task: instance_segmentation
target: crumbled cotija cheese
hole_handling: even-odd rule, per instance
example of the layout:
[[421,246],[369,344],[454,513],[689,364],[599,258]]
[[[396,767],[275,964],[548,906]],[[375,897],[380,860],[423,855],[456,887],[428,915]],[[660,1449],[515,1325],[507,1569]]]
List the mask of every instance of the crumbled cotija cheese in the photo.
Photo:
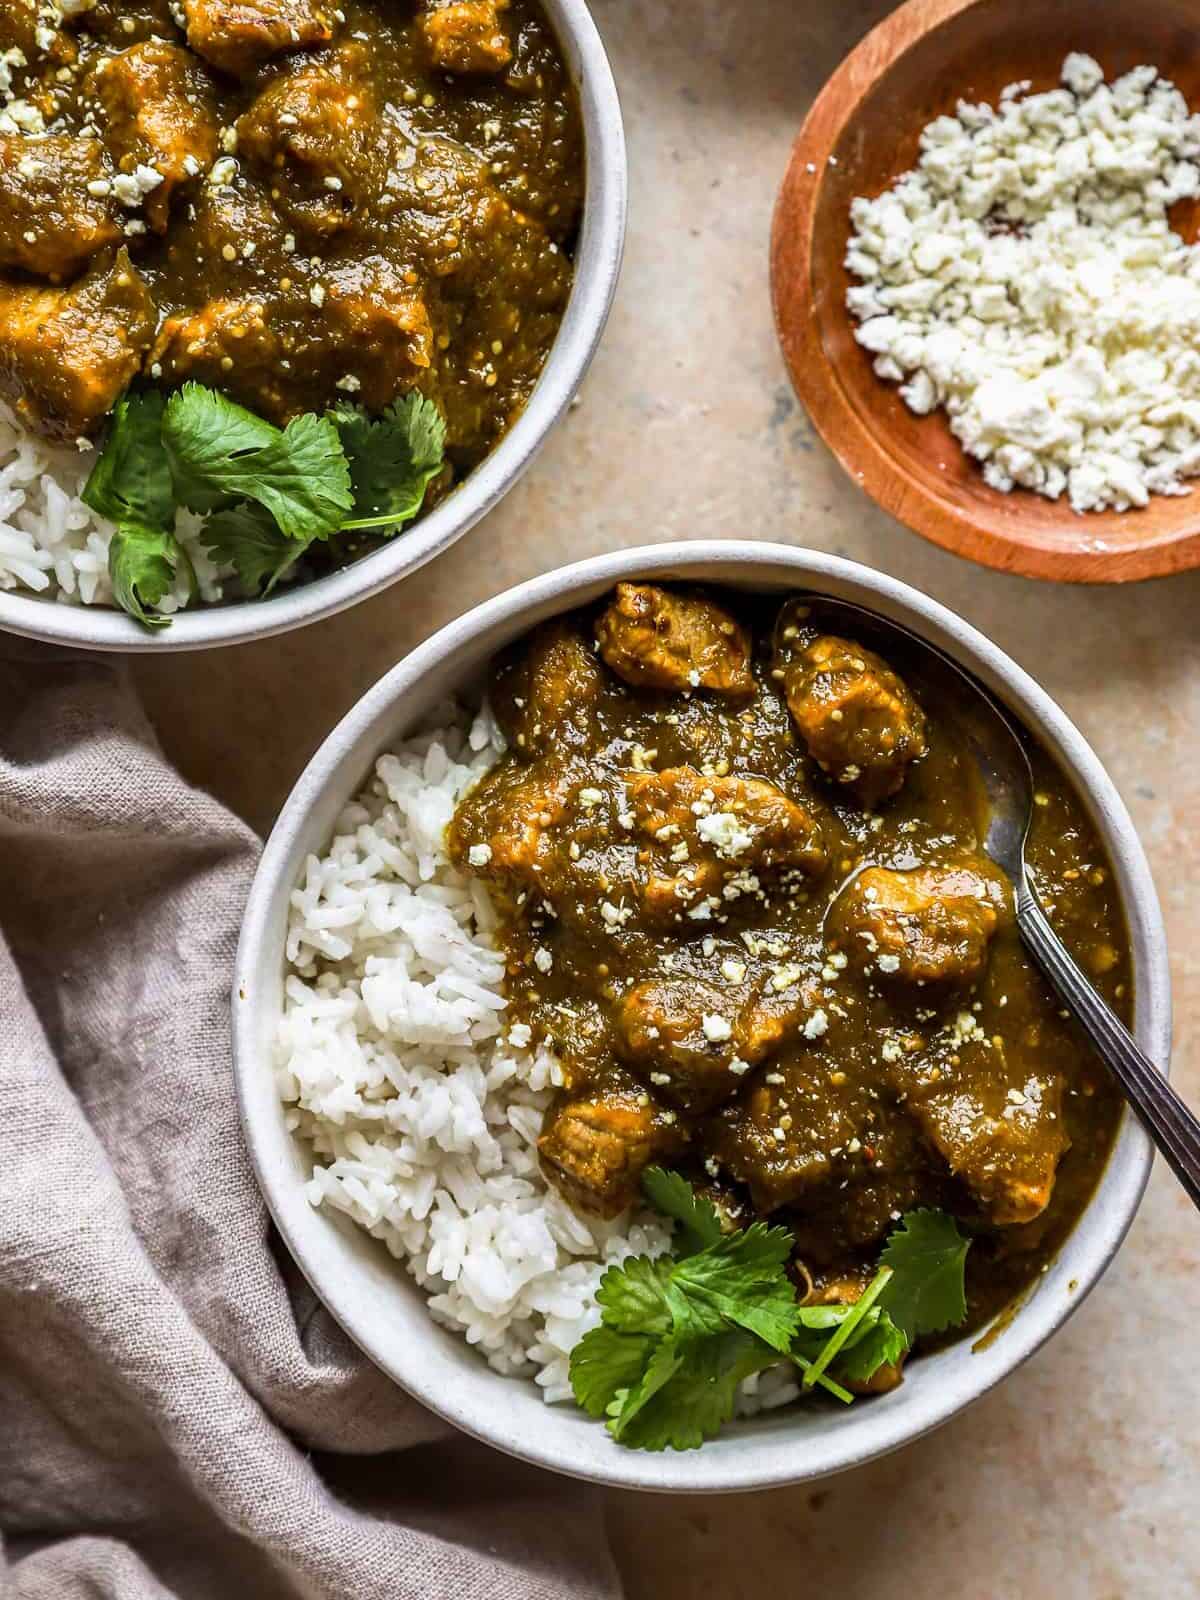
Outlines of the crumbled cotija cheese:
[[939,117],[923,131],[919,164],[878,199],[855,199],[847,267],[859,282],[847,295],[860,343],[874,354],[877,374],[900,383],[907,406],[922,415],[944,406],[953,431],[994,488],[1007,491],[1020,484],[1055,500],[1065,493],[1076,512],[1145,505],[1151,493],[1186,493],[1182,480],[1200,471],[1200,248],[1187,246],[1169,227],[1168,206],[1200,192],[1200,124],[1177,89],[1144,65],[1108,86],[1096,61],[1075,53],[1064,62],[1061,90],[1029,96],[1019,84],[1005,91],[997,108],[960,103],[957,116]]
[[747,828],[735,813],[726,810],[700,816],[697,825],[697,833],[703,841],[712,845],[718,855],[731,858],[743,853],[753,842],[753,831]]

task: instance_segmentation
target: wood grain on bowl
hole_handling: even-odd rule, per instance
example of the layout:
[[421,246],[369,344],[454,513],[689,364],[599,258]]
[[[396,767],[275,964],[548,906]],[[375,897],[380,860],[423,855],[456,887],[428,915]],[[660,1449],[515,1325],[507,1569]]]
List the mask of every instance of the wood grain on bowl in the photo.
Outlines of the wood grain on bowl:
[[[799,132],[778,199],[771,242],[772,291],[779,338],[793,383],[822,438],[854,480],[899,522],[954,553],[1016,575],[1075,582],[1118,583],[1167,575],[1200,566],[1200,494],[1154,498],[1145,510],[1075,514],[1066,503],[1021,490],[1006,494],[991,488],[951,433],[944,412],[921,418],[907,409],[895,386],[877,378],[844,303],[850,281],[844,264],[853,198],[876,195],[917,162],[921,130],[936,116],[953,112],[959,99],[994,103],[1005,85],[1027,79],[1038,92],[1056,86],[1064,57],[1076,50],[1095,56],[1109,78],[1142,63],[1155,65],[1180,88],[1192,106],[1200,104],[1200,10],[1192,0],[1147,0],[1133,8],[1123,0],[1047,0],[1034,14],[1019,0],[909,0],[858,44],[829,81]],[[1175,214],[1172,219],[1188,239],[1194,236],[1194,216]]]

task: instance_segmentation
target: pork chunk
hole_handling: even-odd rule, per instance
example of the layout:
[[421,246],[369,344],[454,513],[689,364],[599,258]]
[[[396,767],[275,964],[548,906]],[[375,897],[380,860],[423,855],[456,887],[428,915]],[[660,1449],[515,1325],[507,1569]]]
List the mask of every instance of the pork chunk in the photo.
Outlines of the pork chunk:
[[104,139],[117,165],[127,174],[140,165],[156,170],[162,181],[146,195],[143,206],[148,225],[158,234],[166,231],[172,196],[181,184],[210,167],[217,153],[218,127],[204,75],[180,48],[153,38],[99,61],[90,78],[90,90],[103,108]]
[[500,17],[508,7],[508,0],[450,0],[450,3],[436,3],[427,7],[419,23],[434,66],[448,72],[465,75],[496,74],[508,67],[513,57],[511,42]]
[[220,262],[220,280],[227,294],[237,290],[239,276],[248,288],[258,288],[258,260],[242,256],[246,242],[254,240],[256,251],[263,246],[258,242],[277,241],[281,244],[288,229],[273,207],[265,189],[250,180],[240,164],[218,162],[188,196],[188,204],[176,207],[165,248],[171,263]]
[[328,237],[348,229],[369,198],[369,156],[380,126],[372,93],[359,79],[347,57],[328,64],[309,64],[275,78],[237,122],[238,150],[271,180],[274,205],[297,228],[316,237]]
[[841,1170],[839,1161],[848,1146],[865,1142],[870,1106],[863,1097],[830,1094],[827,1063],[807,1054],[798,1059],[776,1063],[769,1074],[760,1074],[734,1104],[728,1106],[708,1124],[710,1145],[722,1167],[750,1189],[756,1209],[765,1213],[796,1202],[808,1192],[830,1183]]
[[601,688],[601,670],[585,634],[568,622],[556,621],[543,625],[498,666],[491,688],[490,703],[499,726],[520,755],[530,758],[545,754],[573,733],[586,735],[589,715]]
[[0,53],[9,57],[9,67],[29,66],[32,71],[48,66],[60,67],[74,60],[77,54],[73,42],[57,25],[54,11],[42,0],[0,0]]
[[42,0],[0,0],[0,48],[3,52],[18,51],[27,60],[33,60],[37,53],[37,38],[40,26],[44,26],[41,15],[43,9]]
[[790,998],[760,996],[739,991],[734,985],[725,990],[695,979],[653,979],[634,986],[618,1003],[615,1014],[618,1047],[626,1063],[664,1099],[689,1112],[707,1112],[736,1093],[749,1070],[770,1054],[794,1028],[805,1004],[795,992]]
[[956,1020],[950,1045],[933,1058],[903,1055],[890,1066],[891,1074],[915,1123],[952,1172],[965,1185],[993,1225],[1010,1226],[1029,1223],[1044,1210],[1052,1194],[1058,1164],[1069,1143],[1061,1115],[1062,1082],[1039,1058],[1025,1060],[1019,1046],[985,1037],[971,1012],[962,1012]]
[[268,303],[253,297],[214,300],[196,311],[167,318],[151,355],[169,383],[193,379],[222,389],[263,416],[281,423],[310,408],[315,383],[333,391],[347,374],[356,380],[355,396],[372,412],[383,411],[400,393],[409,391],[431,361],[432,327],[424,301],[404,284],[390,264],[370,258],[333,268],[323,282],[323,297],[319,306],[307,296],[278,296]]
[[980,977],[987,963],[990,941],[1010,913],[1011,889],[1003,875],[989,861],[981,860],[902,871],[874,867],[864,870],[843,891],[829,914],[828,932],[850,959],[871,975],[910,984],[970,984]]
[[91,138],[62,135],[31,137],[20,134],[0,134],[0,169],[5,203],[0,213],[0,265],[60,281],[76,276],[93,256],[120,240],[121,228],[109,187],[113,174],[100,141]]
[[578,787],[578,777],[569,773],[546,774],[518,766],[498,766],[480,780],[459,806],[446,833],[450,855],[458,864],[482,875],[510,898],[528,889],[543,890],[545,877],[560,867],[565,852],[555,830],[564,822]]
[[701,900],[719,894],[730,877],[794,869],[811,876],[821,873],[827,861],[820,825],[810,812],[767,781],[733,776],[709,778],[693,767],[683,766],[658,772],[628,773],[625,779],[637,835],[649,842],[642,852],[646,863],[644,905],[659,920],[679,919]]
[[65,289],[0,282],[0,392],[29,426],[48,436],[71,439],[87,434],[98,426],[137,371],[153,334],[157,314],[147,288],[123,250],[99,260],[87,275]]
[[784,684],[790,712],[811,756],[826,774],[849,789],[863,807],[872,808],[901,789],[908,766],[926,753],[925,716],[903,683],[877,655],[861,646],[831,635],[816,639],[784,668]]
[[538,1142],[541,1165],[548,1179],[571,1205],[609,1219],[616,1216],[637,1199],[641,1175],[649,1163],[675,1151],[682,1143],[676,1126],[665,1119],[636,1081],[615,1079],[596,1091],[579,1095],[565,1094],[548,1110]]
[[185,313],[164,320],[150,357],[151,364],[161,370],[165,382],[180,382],[190,378],[225,390],[265,411],[262,395],[276,392],[278,363],[284,352],[280,337],[271,325],[266,302],[254,299],[217,298],[191,314]]
[[425,301],[391,262],[379,256],[337,265],[325,278],[324,323],[313,331],[312,339],[296,351],[301,362],[320,363],[328,374],[328,387],[336,387],[339,374],[349,371],[358,377],[355,399],[373,413],[381,412],[399,395],[410,391],[430,368],[434,349],[433,329]]
[[423,138],[409,157],[396,150],[377,204],[382,215],[403,219],[402,230],[417,265],[430,277],[447,281],[447,293],[456,297],[469,287],[487,309],[523,303],[522,328],[564,303],[560,291],[569,287],[569,277],[563,278],[563,256],[547,231],[535,218],[513,207],[498,188],[489,163],[470,147],[447,135],[436,134]]
[[337,22],[337,6],[316,0],[182,0],[187,26],[187,40],[193,49],[216,67],[237,76],[248,75],[264,61],[284,51],[322,46],[332,40]]
[[702,597],[674,593],[650,584],[620,583],[614,599],[596,623],[596,635],[603,659],[616,675],[635,687],[681,691],[696,687],[730,695],[749,695],[755,686],[750,669],[750,640],[744,629],[722,608]]

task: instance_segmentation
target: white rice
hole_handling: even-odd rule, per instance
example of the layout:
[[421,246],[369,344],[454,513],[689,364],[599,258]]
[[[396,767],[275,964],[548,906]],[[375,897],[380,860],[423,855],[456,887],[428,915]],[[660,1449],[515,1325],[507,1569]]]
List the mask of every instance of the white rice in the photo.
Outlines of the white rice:
[[[113,596],[108,574],[108,549],[114,526],[85,505],[79,496],[96,457],[94,447],[56,446],[27,430],[0,401],[0,590],[24,590],[69,604],[113,606]],[[201,521],[182,510],[177,517],[176,534],[193,562],[200,596],[204,601],[220,601],[229,569],[217,568],[197,540]],[[190,590],[185,572],[179,573],[173,592],[156,609],[173,613],[186,603]]]
[[[345,1212],[383,1242],[428,1293],[432,1317],[460,1333],[502,1374],[534,1376],[548,1402],[571,1399],[567,1362],[573,1345],[599,1320],[594,1291],[607,1267],[633,1253],[658,1254],[669,1245],[669,1226],[645,1212],[605,1222],[576,1213],[541,1176],[535,1146],[544,1111],[561,1076],[560,1064],[546,1048],[530,1048],[521,1027],[506,1028],[502,959],[494,940],[496,917],[483,884],[458,873],[445,854],[442,835],[459,796],[501,753],[501,738],[486,711],[473,720],[448,706],[442,724],[381,758],[366,789],[344,810],[326,854],[308,859],[302,884],[292,893],[284,1014],[279,1029],[277,1079],[291,1127],[310,1143],[315,1159],[308,1189],[310,1201]],[[790,1369],[761,1374],[744,1386],[743,1413],[785,1403],[798,1393]]]

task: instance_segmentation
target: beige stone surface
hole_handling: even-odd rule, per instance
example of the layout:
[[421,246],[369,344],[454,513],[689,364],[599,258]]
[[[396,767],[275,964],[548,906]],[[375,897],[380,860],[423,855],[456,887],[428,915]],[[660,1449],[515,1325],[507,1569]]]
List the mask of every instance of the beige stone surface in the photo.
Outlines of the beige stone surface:
[[[165,745],[192,778],[217,792],[262,830],[331,723],[388,667],[443,622],[502,588],[572,557],[660,538],[752,536],[835,551],[887,570],[960,611],[1032,671],[1089,735],[1123,792],[1150,852],[1172,943],[1177,1005],[1175,1072],[1182,1088],[1200,1102],[1200,574],[1112,593],[1036,585],[973,568],[924,544],[873,508],[841,474],[794,403],[774,341],[766,284],[770,210],[791,138],[816,90],[854,40],[890,8],[883,0],[594,0],[625,101],[632,169],[631,224],[626,267],[610,330],[576,408],[502,508],[437,563],[357,611],[279,640],[196,657],[142,658],[136,669]],[[1190,1600],[1200,1589],[1200,1385],[1200,1223],[1160,1166],[1130,1239],[1104,1282],[1061,1335],[1003,1387],[939,1433],[888,1460],[812,1488],[718,1501],[611,1496],[611,1520],[621,1564],[634,1600],[800,1594],[809,1589],[882,1600],[1133,1600]]]

